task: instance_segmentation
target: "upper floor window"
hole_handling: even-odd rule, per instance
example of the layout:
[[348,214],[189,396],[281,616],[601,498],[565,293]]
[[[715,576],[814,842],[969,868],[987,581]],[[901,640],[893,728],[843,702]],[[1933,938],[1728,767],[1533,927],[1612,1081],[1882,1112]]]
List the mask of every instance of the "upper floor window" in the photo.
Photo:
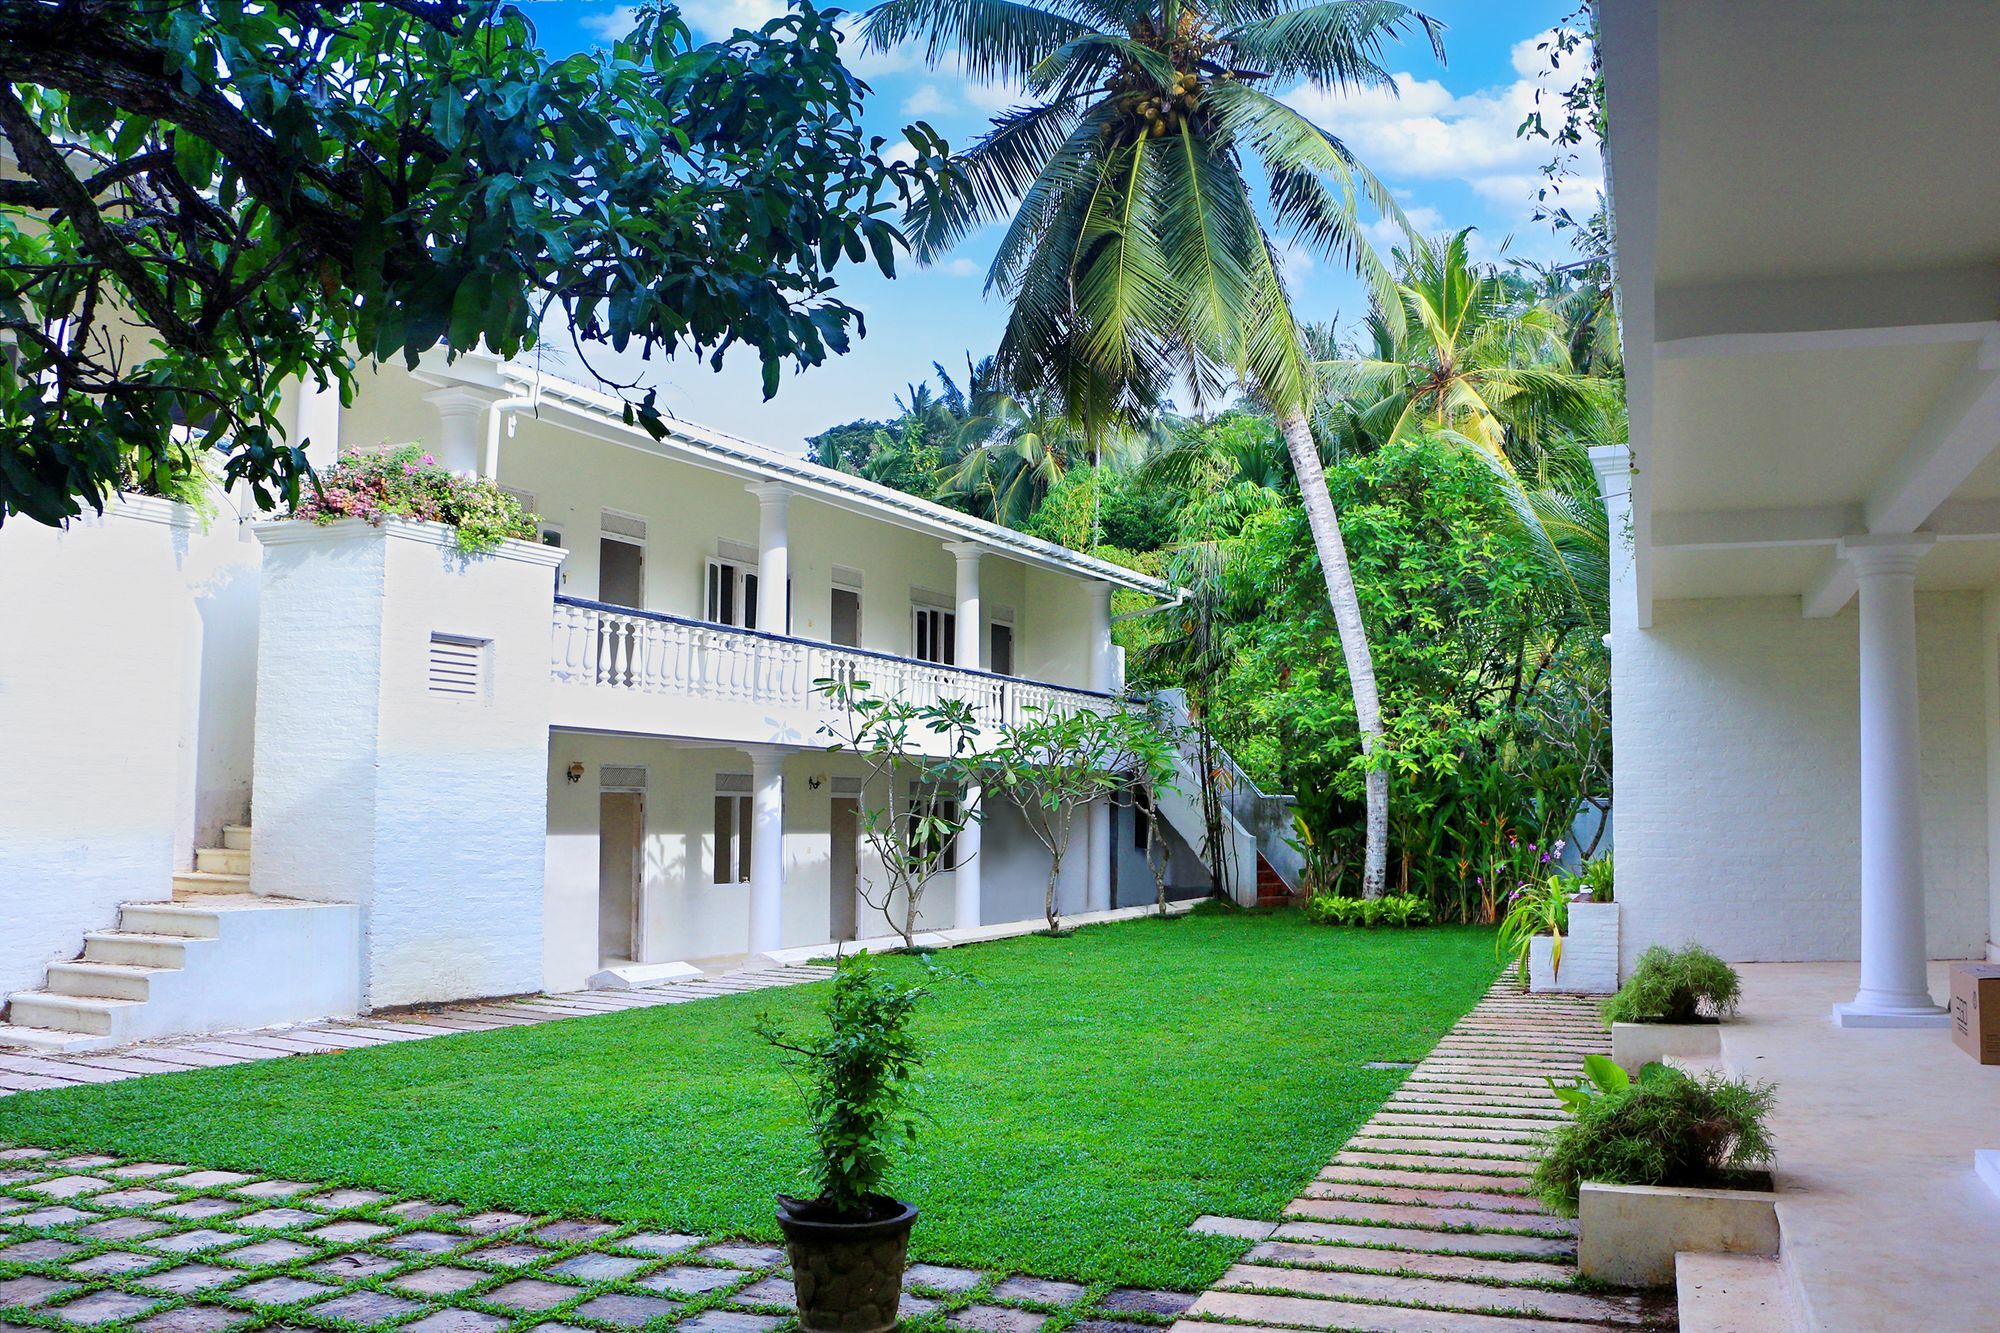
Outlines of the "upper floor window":
[[705,619],[713,623],[753,629],[759,626],[759,579],[754,565],[730,559],[710,558],[707,563]]
[[989,628],[989,671],[1000,675],[1014,675],[1014,633],[1012,624],[994,622]]
[[956,663],[956,613],[932,607],[918,606],[913,608],[913,656],[919,660],[940,664],[951,665]]
[[645,607],[644,553],[646,537],[645,520],[606,509],[602,514],[598,574],[598,600],[607,604],[637,608]]

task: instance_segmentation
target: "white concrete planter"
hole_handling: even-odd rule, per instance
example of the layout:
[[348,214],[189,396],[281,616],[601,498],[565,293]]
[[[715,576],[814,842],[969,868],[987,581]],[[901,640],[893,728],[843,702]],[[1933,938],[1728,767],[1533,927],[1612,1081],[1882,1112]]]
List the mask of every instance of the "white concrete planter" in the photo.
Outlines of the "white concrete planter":
[[1674,1280],[1676,1254],[1684,1251],[1775,1256],[1780,1246],[1775,1192],[1733,1189],[1707,1189],[1583,1182],[1579,1194],[1578,1271],[1587,1278],[1618,1286],[1648,1287],[1670,1285]]
[[1692,1024],[1632,1023],[1612,1023],[1613,1059],[1619,1066],[1635,1076],[1647,1064],[1673,1058],[1693,1060],[1712,1060],[1720,1055],[1720,1025],[1715,1023]]
[[1554,938],[1545,936],[1530,941],[1530,991],[1539,993],[1610,994],[1618,988],[1619,917],[1617,904],[1581,902],[1569,905],[1569,931],[1564,939],[1559,967],[1552,965]]

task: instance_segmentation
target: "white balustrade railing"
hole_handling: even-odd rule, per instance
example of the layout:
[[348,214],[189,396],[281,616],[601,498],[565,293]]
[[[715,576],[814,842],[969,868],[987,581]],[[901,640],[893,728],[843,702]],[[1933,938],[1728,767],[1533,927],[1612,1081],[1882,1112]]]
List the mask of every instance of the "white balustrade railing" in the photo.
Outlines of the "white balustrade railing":
[[866,681],[874,694],[924,704],[955,698],[969,703],[983,730],[991,731],[1041,713],[1114,706],[1114,701],[1102,694],[765,633],[560,597],[553,607],[552,677],[561,684],[748,703],[774,708],[825,712],[825,698],[814,686],[818,680]]

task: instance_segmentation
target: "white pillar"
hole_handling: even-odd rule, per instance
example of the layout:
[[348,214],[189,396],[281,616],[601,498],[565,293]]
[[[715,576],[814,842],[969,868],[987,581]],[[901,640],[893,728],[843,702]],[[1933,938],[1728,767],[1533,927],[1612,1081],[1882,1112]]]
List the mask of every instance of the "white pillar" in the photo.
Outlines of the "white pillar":
[[472,477],[479,475],[483,451],[483,426],[487,409],[494,396],[490,393],[468,388],[445,388],[426,393],[424,397],[437,411],[440,423],[436,439],[429,451],[440,465],[463,476]]
[[[985,669],[981,575],[982,548],[974,542],[947,542],[944,546],[956,559],[955,662],[962,667]],[[982,789],[974,784],[965,791],[963,808],[968,821],[958,836],[956,866],[954,872],[955,928],[970,928],[982,924],[983,881],[980,855],[984,834],[979,821]]]
[[293,445],[304,443],[308,460],[316,471],[323,472],[338,461],[340,446],[340,391],[336,382],[322,389],[309,377],[299,382],[292,440]]
[[[1085,807],[1087,850],[1085,911],[1107,911],[1112,906],[1111,863],[1112,851],[1111,802],[1101,797]],[[1089,688],[1110,693],[1118,688],[1117,658],[1111,632],[1111,584],[1096,582],[1088,584],[1091,602],[1088,624],[1091,636],[1089,650]]]
[[1093,581],[1088,587],[1091,602],[1088,623],[1090,638],[1088,650],[1088,688],[1109,693],[1117,688],[1117,668],[1111,629],[1111,584]]
[[1943,1027],[1949,1019],[1929,994],[1926,972],[1925,892],[1922,865],[1921,776],[1914,582],[1916,564],[1936,540],[1928,534],[1865,536],[1842,540],[1838,554],[1852,564],[1859,584],[1860,803],[1862,924],[1860,985],[1854,1002],[1834,1006],[1834,1021],[1842,1027]]
[[790,632],[789,613],[789,562],[788,507],[792,491],[782,483],[754,483],[747,488],[759,501],[759,604],[757,629],[786,635]]
[[749,749],[753,772],[748,950],[753,956],[782,948],[783,870],[783,748],[759,746]]

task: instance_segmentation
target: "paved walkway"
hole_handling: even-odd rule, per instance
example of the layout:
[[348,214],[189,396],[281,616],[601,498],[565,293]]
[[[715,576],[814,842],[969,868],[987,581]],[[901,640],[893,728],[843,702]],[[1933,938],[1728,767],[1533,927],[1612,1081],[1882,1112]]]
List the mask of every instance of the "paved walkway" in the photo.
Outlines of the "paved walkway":
[[[662,1231],[636,1224],[473,1209],[421,1198],[173,1164],[0,1147],[0,1330],[116,1328],[148,1333],[203,1333],[240,1327],[395,1328],[413,1333],[499,1333],[503,1330],[674,1328],[679,1333],[768,1333],[791,1321],[794,1293],[777,1246]],[[1195,1299],[1189,1295],[1047,1280],[920,1263],[907,1271],[903,1315],[944,1326],[997,1333],[1034,1333],[1045,1325],[1083,1333],[1156,1333]]]
[[1278,1328],[1384,1333],[1575,1333],[1676,1327],[1671,1297],[1582,1290],[1575,1267],[1574,1221],[1552,1215],[1526,1191],[1537,1139],[1562,1115],[1544,1077],[1574,1078],[1585,1054],[1610,1050],[1594,1001],[1524,995],[1504,977],[1410,1074],[1405,1083],[1288,1208],[1280,1224],[1206,1216],[1193,1229],[1247,1237],[1257,1244],[1173,1326],[1173,1333],[1233,1333]]
[[73,1053],[36,1053],[0,1048],[0,1094],[112,1081],[197,1067],[241,1063],[598,1015],[825,980],[833,975],[832,967],[801,964],[741,972],[624,991],[588,991],[434,1007],[377,1016],[230,1033],[160,1039],[108,1050]]

